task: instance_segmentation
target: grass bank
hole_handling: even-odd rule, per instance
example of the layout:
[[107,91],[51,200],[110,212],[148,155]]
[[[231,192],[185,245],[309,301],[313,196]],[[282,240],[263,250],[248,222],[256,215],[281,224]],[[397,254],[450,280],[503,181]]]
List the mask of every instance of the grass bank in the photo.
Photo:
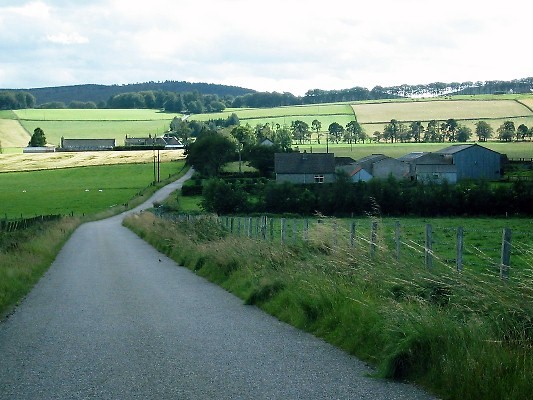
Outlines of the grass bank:
[[80,223],[80,218],[64,218],[57,221],[40,223],[27,229],[13,232],[0,232],[0,320],[7,314],[18,301],[26,295],[49,267],[63,245]]
[[529,283],[508,281],[465,271],[461,275],[441,265],[429,270],[418,265],[397,263],[391,254],[380,252],[372,258],[366,253],[353,251],[350,247],[328,241],[332,236],[325,224],[318,224],[309,234],[309,240],[304,243],[284,245],[229,235],[220,225],[205,217],[197,221],[175,223],[159,219],[148,213],[126,219],[125,224],[143,238],[178,262],[241,297],[246,304],[256,305],[280,319],[312,333],[374,365],[378,376],[417,382],[443,399],[527,399],[533,389],[531,378],[533,371],[533,292]]

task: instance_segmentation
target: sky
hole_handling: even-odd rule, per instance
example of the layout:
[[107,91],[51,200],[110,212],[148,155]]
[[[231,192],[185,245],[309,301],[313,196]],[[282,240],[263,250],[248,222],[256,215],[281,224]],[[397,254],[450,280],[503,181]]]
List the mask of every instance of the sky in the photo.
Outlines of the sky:
[[224,84],[271,92],[289,92],[299,96],[312,89],[328,90],[364,87],[425,84],[435,82],[453,82],[518,79],[533,76],[533,52],[530,43],[533,5],[530,0],[449,0],[443,1],[421,0],[170,0],[0,0],[0,88],[16,89],[83,84],[122,84],[168,80]]

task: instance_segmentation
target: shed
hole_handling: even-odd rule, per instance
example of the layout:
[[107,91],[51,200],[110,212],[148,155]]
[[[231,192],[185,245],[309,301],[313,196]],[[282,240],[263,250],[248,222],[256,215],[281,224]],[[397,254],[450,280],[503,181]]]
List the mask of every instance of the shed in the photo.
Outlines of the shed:
[[61,139],[61,149],[65,151],[92,151],[109,150],[113,150],[115,146],[115,139],[67,139],[63,137]]
[[450,183],[455,183],[457,180],[457,167],[451,163],[451,159],[440,154],[427,152],[412,152],[397,159],[409,167],[409,171],[408,175],[411,180],[430,181],[441,183],[441,182],[446,181]]
[[376,178],[385,179],[391,176],[397,179],[403,179],[409,177],[409,167],[400,161],[382,154],[373,154],[357,161],[356,165],[367,171],[372,177]]
[[288,182],[301,184],[320,183],[329,183],[334,182],[336,178],[335,173],[335,161],[333,153],[308,153],[304,151],[303,153],[275,153],[275,166],[276,182]]
[[435,153],[449,159],[452,164],[456,166],[457,172],[457,180],[468,179],[478,179],[497,180],[501,178],[501,160],[502,154],[477,144],[459,144],[447,147],[436,152]]

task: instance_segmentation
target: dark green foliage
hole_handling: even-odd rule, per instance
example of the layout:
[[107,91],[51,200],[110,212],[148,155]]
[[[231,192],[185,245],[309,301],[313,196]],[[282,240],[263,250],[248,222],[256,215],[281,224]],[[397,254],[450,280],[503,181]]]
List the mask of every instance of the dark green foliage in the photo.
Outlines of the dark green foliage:
[[194,166],[196,170],[205,176],[212,177],[218,176],[223,165],[227,162],[235,157],[236,146],[235,143],[218,133],[204,133],[195,142],[189,145],[186,151],[188,164]]
[[222,214],[246,212],[250,208],[248,204],[248,197],[246,192],[237,184],[231,184],[219,179],[213,179],[204,184],[202,206],[207,212],[214,212],[218,214]]
[[30,141],[29,144],[30,147],[41,147],[46,145],[46,137],[44,131],[40,128],[39,127],[35,129]]
[[249,295],[244,301],[246,305],[258,305],[273,298],[279,292],[284,289],[285,285],[277,279],[273,281],[268,281],[262,282],[255,286],[252,291]]
[[2,91],[0,94],[0,110],[12,110],[29,108],[33,108],[35,105],[35,97],[31,94],[27,92],[21,91]]

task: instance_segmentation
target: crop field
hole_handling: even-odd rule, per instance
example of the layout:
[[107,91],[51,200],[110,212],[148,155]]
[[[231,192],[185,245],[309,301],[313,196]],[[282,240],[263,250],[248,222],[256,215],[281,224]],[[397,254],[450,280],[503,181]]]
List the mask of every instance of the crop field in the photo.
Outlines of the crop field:
[[424,101],[385,103],[363,104],[355,104],[352,106],[357,117],[360,123],[388,123],[391,119],[395,119],[403,121],[416,121],[445,120],[452,118],[457,120],[474,119],[499,119],[513,117],[525,117],[533,116],[533,112],[522,104],[513,100],[472,101],[450,100],[442,101]]
[[31,138],[27,131],[22,127],[18,121],[11,119],[0,119],[0,140],[2,148],[9,148],[22,147],[26,147]]
[[189,118],[200,121],[204,121],[221,118],[225,119],[233,113],[237,114],[242,124],[248,124],[253,127],[259,124],[264,124],[268,123],[271,125],[290,126],[293,120],[300,120],[306,122],[310,127],[313,120],[317,119],[321,122],[323,131],[333,122],[337,122],[343,125],[354,120],[353,109],[346,103],[340,104],[323,104],[299,106],[289,106],[269,108],[245,109],[228,109],[221,113],[201,114],[195,114]]
[[[153,163],[153,158],[158,152],[149,151],[110,151],[88,152],[63,152],[49,153],[27,154],[0,154],[0,183],[4,177],[3,172],[27,171],[51,169],[57,169],[86,166],[139,163]],[[182,160],[185,158],[183,150],[159,150],[160,162],[168,162],[178,160]]]
[[[133,164],[97,166],[27,172],[16,172],[0,174],[0,218],[28,218],[38,215],[75,213],[73,215],[92,214],[106,210],[111,207],[126,203],[143,189],[150,185],[153,180],[153,163],[138,163]],[[160,164],[160,177],[164,179],[179,172],[185,163],[182,161],[164,162]]]
[[[71,109],[25,109],[14,112],[20,123],[28,132],[32,132],[35,128],[39,127],[44,130],[48,143],[58,145],[62,137],[73,139],[94,138],[115,138],[118,145],[122,145],[126,135],[135,137],[136,136],[159,135],[168,130],[170,122],[176,115],[175,113],[166,113],[155,110],[145,110],[89,109],[85,110]],[[0,141],[2,136],[2,130],[0,130]]]

